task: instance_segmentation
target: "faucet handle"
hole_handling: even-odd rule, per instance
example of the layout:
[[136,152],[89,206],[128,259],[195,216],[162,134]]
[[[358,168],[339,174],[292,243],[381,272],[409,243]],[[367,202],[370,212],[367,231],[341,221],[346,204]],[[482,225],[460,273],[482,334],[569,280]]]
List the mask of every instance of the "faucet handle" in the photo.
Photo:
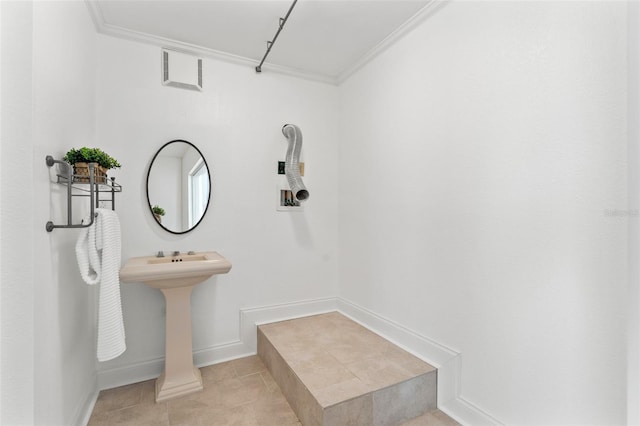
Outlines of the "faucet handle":
[[195,252],[193,251],[188,251],[187,255],[195,255]]
[[163,251],[158,251],[157,255],[155,256],[158,257],[164,257],[164,255]]
[[181,253],[179,251],[173,251],[173,256],[177,256]]

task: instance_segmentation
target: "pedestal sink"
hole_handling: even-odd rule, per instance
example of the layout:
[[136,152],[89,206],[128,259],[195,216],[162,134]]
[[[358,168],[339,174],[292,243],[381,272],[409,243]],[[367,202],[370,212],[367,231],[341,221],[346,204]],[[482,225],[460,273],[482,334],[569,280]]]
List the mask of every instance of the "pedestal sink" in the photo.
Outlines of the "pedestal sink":
[[141,282],[153,288],[161,289],[166,301],[166,327],[165,370],[156,382],[156,403],[202,390],[203,386],[200,372],[193,363],[190,305],[190,295],[194,286],[216,274],[226,274],[231,268],[231,263],[217,252],[200,252],[191,254],[180,254],[164,257],[135,257],[128,260],[120,271],[120,279],[124,282]]

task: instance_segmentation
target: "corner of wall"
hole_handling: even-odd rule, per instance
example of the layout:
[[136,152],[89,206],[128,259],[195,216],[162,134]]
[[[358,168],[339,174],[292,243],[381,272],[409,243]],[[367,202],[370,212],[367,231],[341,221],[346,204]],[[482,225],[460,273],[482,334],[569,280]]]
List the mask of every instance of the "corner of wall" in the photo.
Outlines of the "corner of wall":
[[99,395],[98,383],[96,374],[93,379],[92,384],[84,395],[84,398],[81,398],[76,405],[77,409],[72,418],[70,424],[79,425],[87,425],[89,421]]

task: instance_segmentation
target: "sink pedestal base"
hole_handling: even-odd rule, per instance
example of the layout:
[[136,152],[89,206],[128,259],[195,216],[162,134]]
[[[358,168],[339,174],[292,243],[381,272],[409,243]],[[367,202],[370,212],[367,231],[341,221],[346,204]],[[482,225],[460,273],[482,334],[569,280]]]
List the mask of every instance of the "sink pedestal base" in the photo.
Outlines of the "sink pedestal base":
[[172,382],[166,381],[166,371],[156,380],[156,402],[162,402],[174,398],[201,391],[203,390],[203,385],[200,370],[197,368],[193,368],[193,372],[192,377],[187,377],[183,383]]
[[166,327],[165,370],[156,382],[156,402],[161,402],[173,398],[204,390],[200,370],[193,365],[191,316],[190,311],[190,298],[193,285],[189,286],[161,289],[166,301]]

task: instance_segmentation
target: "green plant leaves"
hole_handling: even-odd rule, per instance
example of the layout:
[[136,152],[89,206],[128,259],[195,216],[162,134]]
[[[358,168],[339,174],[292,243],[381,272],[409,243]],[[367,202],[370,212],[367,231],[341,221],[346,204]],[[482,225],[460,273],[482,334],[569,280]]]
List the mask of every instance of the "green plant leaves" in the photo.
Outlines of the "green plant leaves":
[[121,167],[120,163],[114,158],[105,152],[98,148],[93,148],[83,147],[79,149],[71,148],[62,159],[72,164],[80,162],[85,162],[89,163],[94,162],[107,169],[117,168]]
[[157,205],[154,205],[152,208],[152,212],[155,214],[162,216],[166,215],[165,214],[165,210]]

